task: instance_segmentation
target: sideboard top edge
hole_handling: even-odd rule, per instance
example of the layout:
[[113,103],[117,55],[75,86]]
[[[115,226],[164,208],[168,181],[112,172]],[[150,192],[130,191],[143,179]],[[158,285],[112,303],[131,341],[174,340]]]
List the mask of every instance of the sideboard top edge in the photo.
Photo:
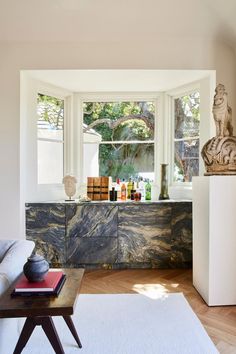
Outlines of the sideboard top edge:
[[176,200],[170,199],[168,200],[148,201],[98,201],[84,202],[80,202],[77,200],[71,202],[61,201],[63,200],[55,201],[51,201],[31,202],[26,202],[25,205],[26,207],[35,206],[40,206],[44,205],[53,206],[58,205],[56,206],[74,205],[99,205],[103,204],[112,205],[149,205],[153,204],[180,203],[192,203],[192,200],[188,200],[180,199]]

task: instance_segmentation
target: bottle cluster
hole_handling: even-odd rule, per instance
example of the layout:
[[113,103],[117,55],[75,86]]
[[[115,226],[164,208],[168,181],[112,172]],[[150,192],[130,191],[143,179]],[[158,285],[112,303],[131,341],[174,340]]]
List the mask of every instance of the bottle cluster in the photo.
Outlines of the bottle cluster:
[[128,200],[135,201],[151,200],[151,190],[152,188],[149,180],[145,181],[144,181],[142,177],[137,180],[132,180],[130,177],[128,181],[122,180],[121,182],[119,178],[118,178],[115,183],[111,183],[110,196],[110,200],[113,201],[119,200],[124,201]]

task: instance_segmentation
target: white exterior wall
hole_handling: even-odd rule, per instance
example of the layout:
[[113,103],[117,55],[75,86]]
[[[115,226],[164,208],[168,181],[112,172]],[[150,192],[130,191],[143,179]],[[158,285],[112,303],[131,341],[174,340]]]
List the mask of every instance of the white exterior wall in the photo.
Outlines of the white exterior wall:
[[90,176],[95,176],[93,177],[99,176],[99,144],[86,144],[85,142],[83,149],[83,182],[87,184],[87,177]]
[[20,155],[20,70],[27,69],[204,69],[211,69],[216,70],[217,80],[225,85],[229,95],[229,101],[233,109],[234,123],[236,127],[236,95],[235,54],[233,50],[224,44],[192,38],[166,38],[152,43],[137,41],[132,43],[127,42],[91,43],[78,44],[74,43],[22,43],[0,44],[0,70],[1,84],[0,88],[1,106],[0,155],[1,172],[0,177],[0,220],[1,238],[23,238],[24,208],[24,201],[21,197],[21,181],[28,172],[27,167],[21,170],[24,155]]

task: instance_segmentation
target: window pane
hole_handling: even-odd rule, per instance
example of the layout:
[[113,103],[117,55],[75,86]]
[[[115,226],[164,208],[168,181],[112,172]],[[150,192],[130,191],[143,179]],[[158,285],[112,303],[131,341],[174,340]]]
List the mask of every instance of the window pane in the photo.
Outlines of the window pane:
[[100,135],[102,141],[121,141],[125,140],[128,141],[135,140],[137,141],[154,140],[154,115],[155,109],[154,102],[112,102],[108,103],[100,102],[88,102],[83,104],[83,113],[84,133],[95,133]]
[[198,137],[199,135],[200,113],[199,109],[200,99],[200,95],[198,91],[197,91],[187,95],[183,96],[174,100],[175,122],[175,139],[190,137]]
[[[87,176],[112,176],[113,180],[117,178],[126,179],[130,177],[134,178],[140,176],[154,180],[154,139],[155,103],[150,101],[139,101],[137,102],[129,101],[123,102],[87,102],[83,104],[83,129],[84,151],[84,182]],[[93,163],[89,165],[89,161],[93,161]],[[107,144],[101,142],[112,142]]]
[[64,100],[55,97],[39,94],[38,93],[37,104],[37,111],[38,119],[37,123],[38,131],[38,138],[42,138],[54,140],[63,140],[63,136],[64,114]]
[[199,139],[194,139],[192,140],[188,140],[175,142],[175,150],[174,173],[174,182],[192,182],[192,176],[196,176],[199,175]]
[[38,140],[38,182],[39,184],[62,183],[63,173],[63,143],[51,142]]
[[148,178],[153,181],[154,179],[154,143],[148,144],[143,143],[141,144],[101,144],[99,147],[99,175],[101,176],[105,175],[108,176],[112,176],[113,180],[117,178],[123,179],[123,177],[126,181],[129,177],[136,178],[139,176],[143,176],[144,178]]

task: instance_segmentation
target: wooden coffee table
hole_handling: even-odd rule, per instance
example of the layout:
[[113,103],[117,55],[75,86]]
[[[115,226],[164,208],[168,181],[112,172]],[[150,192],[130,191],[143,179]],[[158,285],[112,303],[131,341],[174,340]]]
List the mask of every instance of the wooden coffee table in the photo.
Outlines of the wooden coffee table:
[[60,339],[53,322],[52,317],[55,316],[63,316],[66,323],[80,348],[82,347],[81,343],[72,320],[70,316],[73,314],[76,301],[81,285],[84,272],[84,269],[62,269],[66,275],[66,280],[60,293],[59,296],[41,296],[19,297],[11,297],[11,293],[14,288],[14,283],[0,299],[0,318],[6,318],[27,317],[13,354],[20,354],[28,341],[36,325],[41,325],[51,344],[57,354],[63,354],[64,352]]

